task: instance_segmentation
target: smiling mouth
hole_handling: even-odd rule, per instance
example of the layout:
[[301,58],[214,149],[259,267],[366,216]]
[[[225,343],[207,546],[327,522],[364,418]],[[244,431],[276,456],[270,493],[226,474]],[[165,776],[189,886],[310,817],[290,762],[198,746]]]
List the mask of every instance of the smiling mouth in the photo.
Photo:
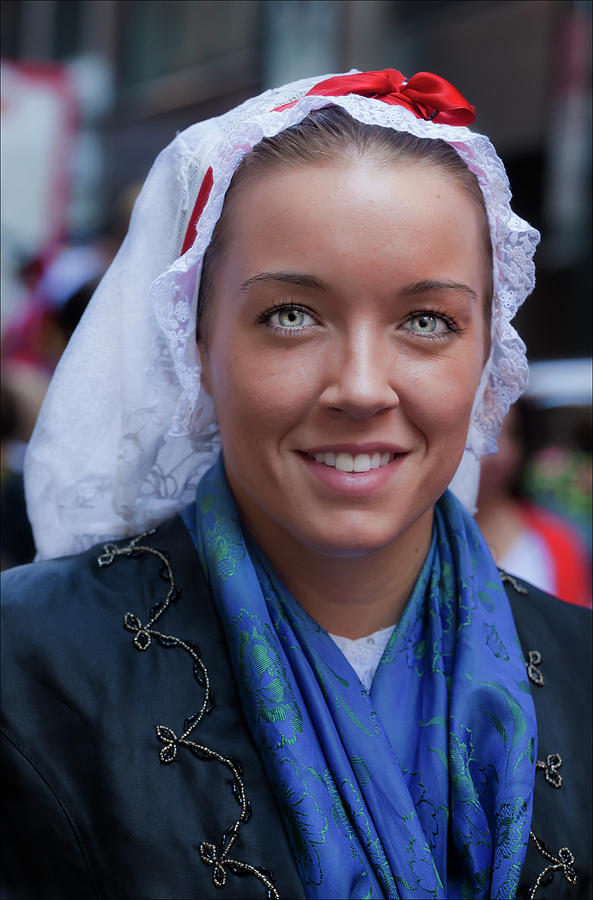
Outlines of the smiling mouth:
[[372,454],[362,453],[354,455],[346,452],[342,452],[334,453],[329,452],[325,453],[306,454],[310,458],[315,460],[316,462],[343,472],[350,473],[363,473],[386,466],[397,456],[401,454],[387,452],[383,453],[376,452]]

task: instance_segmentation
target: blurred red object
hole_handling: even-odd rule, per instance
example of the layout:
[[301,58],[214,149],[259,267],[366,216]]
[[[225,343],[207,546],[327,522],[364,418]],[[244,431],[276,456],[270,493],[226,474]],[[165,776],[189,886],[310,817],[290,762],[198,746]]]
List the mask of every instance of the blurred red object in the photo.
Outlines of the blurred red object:
[[555,580],[555,594],[564,601],[591,608],[592,604],[591,591],[591,567],[589,558],[581,539],[574,529],[561,518],[539,507],[529,503],[523,503],[520,509],[520,514],[527,528],[539,535],[543,539],[548,551]]

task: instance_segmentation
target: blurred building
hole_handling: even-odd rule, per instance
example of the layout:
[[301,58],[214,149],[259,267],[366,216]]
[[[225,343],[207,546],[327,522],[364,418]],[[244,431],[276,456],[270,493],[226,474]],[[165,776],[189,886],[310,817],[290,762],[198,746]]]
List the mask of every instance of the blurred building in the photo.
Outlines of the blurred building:
[[508,167],[516,211],[541,229],[544,238],[537,259],[539,275],[536,293],[519,314],[518,326],[529,347],[531,358],[589,356],[591,327],[591,203],[591,3],[562,0],[240,0],[2,0],[2,60],[61,63],[71,78],[78,105],[78,122],[72,167],[72,187],[68,216],[69,238],[83,238],[109,220],[122,192],[144,178],[155,155],[180,130],[196,120],[221,113],[256,92],[295,78],[356,68],[362,69],[397,68],[409,75],[422,70],[434,71],[452,81],[477,108],[476,128],[490,135]]

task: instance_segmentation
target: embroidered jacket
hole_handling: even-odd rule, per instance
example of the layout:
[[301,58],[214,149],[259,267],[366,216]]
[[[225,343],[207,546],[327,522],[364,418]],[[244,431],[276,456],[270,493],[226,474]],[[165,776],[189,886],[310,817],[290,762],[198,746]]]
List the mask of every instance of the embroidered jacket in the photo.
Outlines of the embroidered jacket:
[[[5,618],[2,630],[3,755],[4,779],[3,897],[8,898],[237,898],[297,898],[305,896],[292,859],[288,837],[242,713],[222,630],[189,537],[181,520],[176,516],[147,536],[91,549],[80,556],[43,562],[4,573]],[[539,748],[532,832],[518,898],[583,898],[591,896],[591,613],[563,603],[504,575],[523,650],[538,717]]]

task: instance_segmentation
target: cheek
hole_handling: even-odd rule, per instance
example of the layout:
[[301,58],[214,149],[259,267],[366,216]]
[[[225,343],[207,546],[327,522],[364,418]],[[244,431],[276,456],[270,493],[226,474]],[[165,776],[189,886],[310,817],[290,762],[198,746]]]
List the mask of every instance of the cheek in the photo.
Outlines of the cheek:
[[464,447],[474,399],[479,382],[482,367],[477,363],[469,367],[458,358],[445,365],[438,365],[433,372],[431,366],[423,368],[409,383],[405,395],[400,398],[414,424],[424,434],[430,449],[435,450],[440,447],[444,453],[458,445]]
[[280,350],[273,352],[246,352],[241,348],[231,346],[217,357],[225,362],[208,364],[207,380],[217,410],[225,452],[232,451],[231,444],[260,445],[267,439],[279,440],[289,430],[302,421],[314,404],[318,392],[319,370],[318,361],[290,351]]

